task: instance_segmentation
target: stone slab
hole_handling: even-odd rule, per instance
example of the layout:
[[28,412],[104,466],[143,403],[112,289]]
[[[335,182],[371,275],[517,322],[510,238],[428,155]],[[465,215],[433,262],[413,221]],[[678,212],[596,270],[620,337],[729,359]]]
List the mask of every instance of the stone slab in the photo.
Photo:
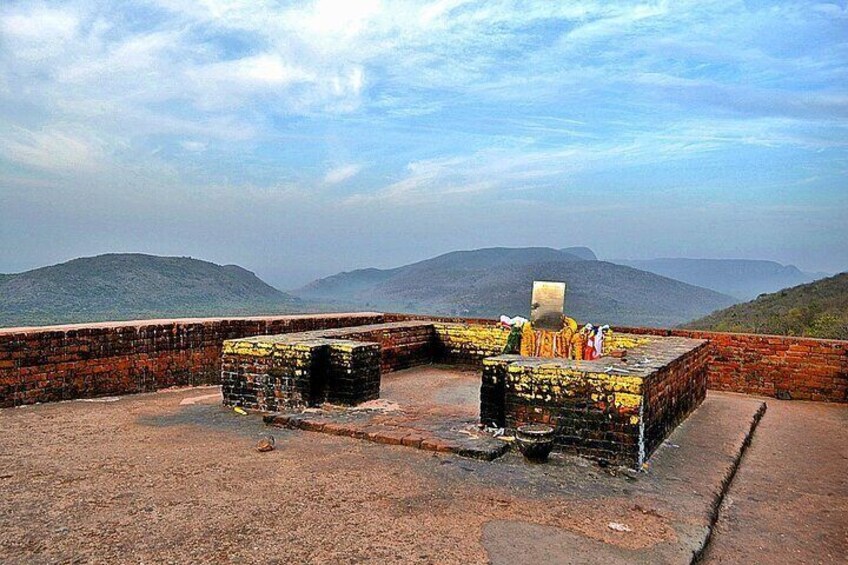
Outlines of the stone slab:
[[491,461],[504,454],[509,448],[509,444],[480,431],[474,423],[464,420],[437,418],[429,418],[420,414],[406,412],[394,415],[387,415],[379,411],[358,410],[350,411],[328,409],[317,412],[269,415],[264,418],[265,423],[270,426],[305,430],[349,437],[384,444],[405,446],[430,451],[455,454],[463,457]]

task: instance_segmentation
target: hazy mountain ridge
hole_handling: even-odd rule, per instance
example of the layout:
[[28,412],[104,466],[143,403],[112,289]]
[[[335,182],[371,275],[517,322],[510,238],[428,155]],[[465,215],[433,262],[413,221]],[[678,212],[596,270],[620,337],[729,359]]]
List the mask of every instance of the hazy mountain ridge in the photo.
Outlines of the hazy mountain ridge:
[[64,323],[158,317],[230,315],[245,315],[288,312],[301,304],[299,300],[266,284],[253,273],[235,265],[220,266],[209,262],[183,257],[163,257],[140,254],[108,254],[77,259],[64,263],[15,274],[0,275],[0,322],[1,326]]
[[577,246],[575,247],[569,247],[560,249],[561,252],[567,253],[575,256],[582,259],[586,260],[595,261],[599,259],[592,249],[582,246]]
[[806,273],[792,265],[783,265],[774,261],[737,259],[699,259],[677,258],[661,258],[646,260],[614,260],[615,263],[654,273],[732,296],[740,300],[749,300],[763,294],[814,281],[821,277],[821,273]]
[[685,325],[688,328],[721,331],[760,333],[838,339],[848,339],[848,273],[842,273],[828,278],[761,296],[755,300],[727,308]]
[[293,292],[306,299],[335,302],[340,305],[436,314],[492,317],[501,314],[528,314],[532,280],[565,280],[569,286],[566,302],[567,313],[579,319],[601,323],[656,325],[676,325],[734,303],[731,297],[654,274],[602,261],[582,259],[570,253],[548,248],[491,248],[472,251],[455,252],[389,270],[362,270],[342,273],[313,282]]
[[582,259],[565,251],[541,247],[519,248],[507,248],[498,247],[476,250],[454,251],[403,266],[389,269],[366,268],[343,272],[316,280],[293,292],[300,296],[333,299],[355,298],[359,291],[368,292],[371,288],[397,276],[406,277],[419,273],[445,272],[481,268],[493,268],[518,265],[551,260],[581,261]]

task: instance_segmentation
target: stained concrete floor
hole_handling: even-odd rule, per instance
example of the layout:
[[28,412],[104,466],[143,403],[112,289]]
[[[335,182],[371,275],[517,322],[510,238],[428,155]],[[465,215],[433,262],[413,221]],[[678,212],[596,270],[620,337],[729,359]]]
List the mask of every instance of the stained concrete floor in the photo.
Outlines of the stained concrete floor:
[[[556,455],[548,465],[529,465],[512,452],[492,463],[304,431],[274,430],[278,449],[264,454],[253,449],[257,438],[268,431],[258,415],[242,416],[222,407],[215,388],[193,388],[90,402],[79,401],[0,410],[0,563],[96,562],[307,563],[687,563],[707,539],[722,485],[732,471],[762,400],[738,395],[712,394],[654,455],[647,473],[634,474],[601,468],[583,459]],[[712,563],[747,562],[830,562],[846,553],[845,406],[771,401],[732,484],[704,561]],[[792,449],[791,444],[809,442],[810,448]],[[609,524],[621,524],[631,531],[618,531]],[[793,509],[775,518],[775,510]]]
[[356,438],[380,443],[455,454],[485,460],[491,460],[501,456],[509,449],[510,444],[479,427],[480,371],[447,366],[427,365],[387,374],[382,377],[380,399],[352,407],[326,406],[280,414],[266,420],[270,425]]

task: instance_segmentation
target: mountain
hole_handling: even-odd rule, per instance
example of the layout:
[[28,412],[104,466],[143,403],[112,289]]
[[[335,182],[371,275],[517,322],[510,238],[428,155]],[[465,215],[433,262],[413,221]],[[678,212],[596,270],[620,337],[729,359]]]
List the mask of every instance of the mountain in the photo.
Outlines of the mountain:
[[563,252],[570,254],[585,260],[595,261],[599,259],[594,252],[590,248],[586,247],[570,247],[561,249],[559,250]]
[[454,252],[416,263],[392,269],[366,269],[343,273],[315,281],[293,292],[302,298],[334,303],[341,307],[355,306],[400,311],[449,315],[494,317],[500,314],[528,315],[532,280],[567,281],[566,312],[579,320],[600,323],[664,326],[677,324],[731,304],[735,301],[728,296],[650,273],[606,262],[584,259],[574,254],[554,249],[538,248],[495,248]]
[[837,339],[848,339],[848,273],[843,273],[825,279],[763,295],[750,302],[735,305],[685,325],[689,328],[722,331],[761,333]]
[[139,254],[108,254],[94,257],[76,259],[68,262],[21,273],[0,275],[0,326],[47,324],[160,317],[227,315],[244,315],[290,312],[301,304],[299,300],[268,285],[251,272],[235,265],[220,266],[212,263],[184,257],[163,257]]
[[785,266],[777,262],[760,260],[663,258],[661,258],[648,260],[616,260],[612,262],[650,272],[729,295],[742,300],[750,300],[763,293],[770,292],[805,283],[821,278],[820,274],[804,273],[794,266]]

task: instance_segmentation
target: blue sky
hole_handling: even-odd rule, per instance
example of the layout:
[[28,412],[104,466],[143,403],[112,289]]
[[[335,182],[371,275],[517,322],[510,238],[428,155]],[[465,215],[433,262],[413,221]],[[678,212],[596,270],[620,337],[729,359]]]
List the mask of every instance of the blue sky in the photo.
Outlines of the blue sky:
[[185,255],[244,266],[285,289],[315,277],[364,266],[393,266],[451,250],[500,245],[589,246],[606,259],[675,256],[773,259],[809,270],[848,270],[848,10],[845,2],[462,2],[301,2],[163,0],[147,2],[5,2],[0,9],[0,272],[13,272],[110,250]]

